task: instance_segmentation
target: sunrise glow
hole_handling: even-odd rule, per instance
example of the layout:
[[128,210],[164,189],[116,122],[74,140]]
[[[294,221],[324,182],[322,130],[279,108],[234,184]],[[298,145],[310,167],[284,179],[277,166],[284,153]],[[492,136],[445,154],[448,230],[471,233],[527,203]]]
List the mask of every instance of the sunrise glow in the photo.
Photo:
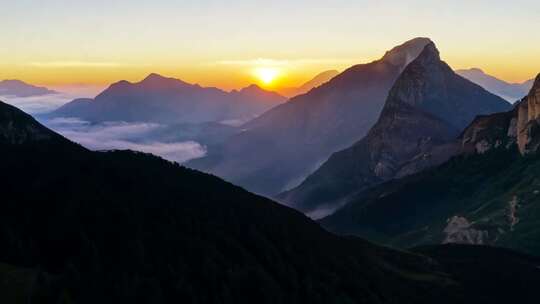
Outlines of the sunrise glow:
[[256,68],[255,70],[255,74],[258,79],[265,85],[269,85],[273,83],[278,76],[279,76],[280,72],[278,69],[274,68],[264,67],[260,67],[262,68]]

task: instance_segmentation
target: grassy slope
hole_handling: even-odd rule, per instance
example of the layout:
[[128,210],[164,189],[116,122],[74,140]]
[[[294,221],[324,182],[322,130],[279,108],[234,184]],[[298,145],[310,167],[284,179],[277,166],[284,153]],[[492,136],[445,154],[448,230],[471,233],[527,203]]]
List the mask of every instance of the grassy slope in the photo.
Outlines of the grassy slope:
[[[455,215],[462,216],[475,223],[474,228],[489,231],[491,241],[498,245],[519,249],[531,253],[540,254],[540,196],[538,192],[540,188],[540,156],[520,157],[516,152],[500,149],[487,154],[456,158],[437,168],[409,177],[384,184],[362,194],[337,213],[322,220],[322,224],[330,230],[343,234],[355,234],[388,244],[405,247],[427,244],[440,243],[444,237],[443,230],[449,218]],[[509,203],[515,196],[519,202],[517,214],[519,221],[512,230],[508,219]]]

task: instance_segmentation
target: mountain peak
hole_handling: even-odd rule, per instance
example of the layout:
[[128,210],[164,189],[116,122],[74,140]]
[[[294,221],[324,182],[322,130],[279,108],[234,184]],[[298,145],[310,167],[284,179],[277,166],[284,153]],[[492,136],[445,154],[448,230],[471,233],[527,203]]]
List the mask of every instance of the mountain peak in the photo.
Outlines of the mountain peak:
[[139,83],[141,85],[153,87],[157,87],[161,88],[171,86],[192,86],[192,85],[179,79],[174,78],[170,77],[166,77],[156,73],[151,73]]
[[58,93],[45,87],[41,87],[29,84],[23,81],[15,79],[4,80],[0,81],[0,95],[10,95],[20,97],[40,96],[41,95],[55,94]]
[[244,92],[257,91],[266,91],[259,86],[255,84],[252,84],[246,87],[241,89],[240,92]]
[[424,49],[428,44],[433,44],[430,38],[419,37],[410,40],[400,45],[395,47],[389,51],[383,56],[382,60],[387,61],[395,65],[400,66],[404,68],[418,56]]
[[531,90],[531,92],[536,92],[534,91],[540,90],[540,74],[538,74],[534,82],[533,86]]
[[435,63],[441,61],[440,55],[439,51],[433,42],[431,42],[426,45],[418,56],[416,60],[419,64],[424,64],[422,65]]
[[159,74],[155,73],[151,73],[146,77],[144,78],[142,82],[151,81],[158,81],[170,79],[172,78],[165,77]]

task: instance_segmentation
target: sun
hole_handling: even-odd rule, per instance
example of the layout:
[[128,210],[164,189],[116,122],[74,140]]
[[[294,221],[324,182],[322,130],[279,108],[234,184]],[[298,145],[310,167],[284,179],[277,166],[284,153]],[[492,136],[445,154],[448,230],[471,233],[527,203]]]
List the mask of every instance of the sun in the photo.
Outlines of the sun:
[[255,69],[254,73],[255,75],[263,84],[268,85],[272,84],[278,76],[279,76],[280,72],[278,69],[269,67],[260,67]]

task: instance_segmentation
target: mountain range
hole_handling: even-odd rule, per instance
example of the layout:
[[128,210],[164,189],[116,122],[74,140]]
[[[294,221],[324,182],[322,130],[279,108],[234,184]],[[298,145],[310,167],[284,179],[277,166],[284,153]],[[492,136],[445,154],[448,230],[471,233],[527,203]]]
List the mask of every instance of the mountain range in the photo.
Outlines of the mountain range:
[[0,82],[0,96],[26,97],[39,96],[53,94],[58,94],[54,91],[43,87],[34,86],[19,80],[4,80]]
[[499,300],[518,300],[522,303],[535,303],[536,284],[540,283],[539,260],[533,257],[488,247],[440,246],[418,248],[410,252],[396,251],[355,238],[339,237],[325,231],[317,224],[298,212],[246,191],[215,177],[183,167],[151,155],[130,151],[92,152],[48,130],[28,115],[13,107],[0,102],[0,181],[4,190],[0,208],[0,242],[4,245],[0,255],[0,300],[11,303],[179,303],[396,303],[400,302],[421,303],[493,302]]
[[537,111],[540,104],[540,74],[530,92],[510,111],[478,117],[461,135],[458,140],[461,150],[460,155],[439,167],[408,177],[392,181],[359,194],[334,214],[321,220],[322,224],[332,231],[349,235],[359,235],[394,246],[408,247],[423,244],[447,243],[486,244],[513,248],[536,255],[540,254],[540,232],[538,228],[540,207],[540,156],[538,152],[540,147],[540,116]]
[[0,300],[12,303],[178,303],[402,303],[439,303],[513,301],[536,303],[536,285],[540,282],[539,259],[502,249],[451,245],[422,247],[408,252],[381,247],[357,238],[334,236],[300,213],[209,175],[182,167],[151,155],[129,151],[93,152],[69,141],[44,127],[27,114],[0,102],[0,183],[5,186],[0,209],[0,242],[6,246],[0,253]]
[[464,69],[456,70],[455,72],[460,75],[481,86],[487,90],[513,103],[522,98],[531,88],[533,84],[533,79],[520,83],[509,83],[487,74],[483,70],[476,68],[472,68],[470,69]]
[[441,60],[438,50],[433,43],[428,43],[419,56],[404,70],[391,89],[381,114],[377,122],[365,137],[347,149],[334,153],[323,165],[296,188],[278,195],[279,200],[315,217],[325,216],[338,208],[350,197],[381,182],[415,173],[444,162],[459,151],[458,146],[455,142],[460,133],[477,115],[494,113],[510,109],[511,105],[507,102],[453,72],[449,66]]
[[61,107],[47,116],[52,117],[75,117],[92,122],[118,121],[135,122],[153,122],[165,124],[184,123],[200,123],[224,121],[230,123],[236,123],[248,120],[279,104],[284,102],[286,98],[276,93],[263,90],[254,84],[239,91],[226,92],[216,88],[207,88],[187,83],[178,79],[164,77],[157,74],[151,74],[140,82],[134,83],[122,81],[113,84],[93,99],[77,99]]
[[298,87],[292,88],[284,88],[279,90],[279,93],[284,96],[291,97],[307,93],[314,88],[318,87],[327,82],[331,80],[331,79],[340,73],[336,70],[329,70],[320,73],[310,80]]
[[273,195],[297,185],[308,175],[314,171],[334,152],[348,147],[366,134],[378,118],[390,89],[403,70],[422,50],[431,41],[426,38],[416,38],[390,50],[381,59],[365,64],[355,65],[305,94],[291,98],[288,102],[277,106],[240,127],[242,131],[218,145],[209,147],[207,156],[187,163],[191,167],[215,174],[256,193],[267,195]]

